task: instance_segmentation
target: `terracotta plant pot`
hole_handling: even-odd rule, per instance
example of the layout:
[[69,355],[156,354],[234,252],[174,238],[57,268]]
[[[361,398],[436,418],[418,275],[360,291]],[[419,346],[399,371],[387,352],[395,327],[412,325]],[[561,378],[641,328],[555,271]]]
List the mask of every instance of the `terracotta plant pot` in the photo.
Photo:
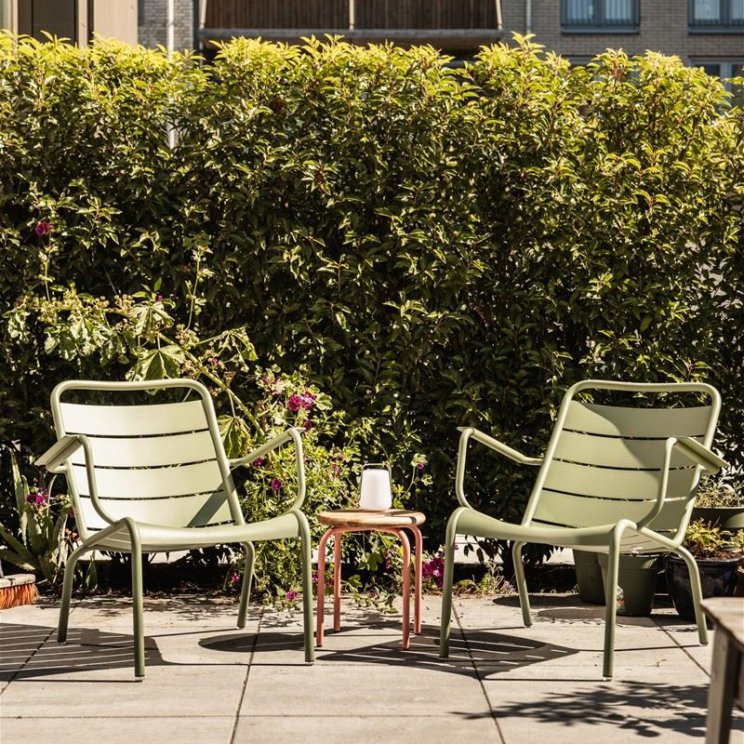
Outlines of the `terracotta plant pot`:
[[[698,559],[697,563],[700,574],[703,598],[716,597],[733,597],[737,583],[737,570],[742,560],[741,556],[723,559]],[[684,619],[694,621],[695,618],[688,571],[684,561],[679,557],[669,554],[665,559],[665,569],[669,593],[677,613]]]

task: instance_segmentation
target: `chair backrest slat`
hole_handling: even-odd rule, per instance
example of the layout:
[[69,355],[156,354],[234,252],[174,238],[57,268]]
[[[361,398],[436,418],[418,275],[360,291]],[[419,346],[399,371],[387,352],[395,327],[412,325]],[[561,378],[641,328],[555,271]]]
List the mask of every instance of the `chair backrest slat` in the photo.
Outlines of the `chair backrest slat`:
[[612,436],[648,438],[665,438],[671,436],[702,436],[705,432],[710,413],[710,406],[671,409],[622,407],[583,403],[573,400],[570,404],[563,429]]
[[[660,470],[664,457],[666,438],[648,439],[631,439],[601,436],[564,430],[559,438],[554,454],[554,459],[570,462],[616,468]],[[678,451],[673,451],[671,463],[671,467],[686,467],[690,465],[689,459]]]
[[208,429],[201,400],[174,403],[122,406],[114,406],[62,403],[60,407],[66,432],[102,436],[139,436],[181,433]]
[[[124,500],[100,499],[104,508],[113,518],[131,517],[138,521],[167,526],[182,527],[200,527],[233,522],[224,491],[219,491],[208,495],[197,495],[174,498],[138,500]],[[108,525],[96,512],[89,497],[80,496],[79,500],[88,530],[96,530],[104,528]]]
[[[174,465],[203,461],[213,450],[212,436],[208,430],[183,434],[140,437],[110,437],[90,436],[90,442],[97,467],[144,467]],[[72,464],[85,465],[85,455],[83,449],[78,449],[71,458]]]

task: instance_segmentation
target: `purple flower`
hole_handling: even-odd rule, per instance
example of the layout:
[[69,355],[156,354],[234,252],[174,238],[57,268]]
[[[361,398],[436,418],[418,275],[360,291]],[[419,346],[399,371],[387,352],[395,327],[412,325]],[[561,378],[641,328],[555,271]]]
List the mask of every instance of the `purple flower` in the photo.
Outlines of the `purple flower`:
[[231,575],[229,580],[232,587],[233,586],[239,584],[241,580],[241,576],[239,572],[235,571],[231,574]]
[[281,490],[282,486],[282,482],[279,478],[275,478],[271,481],[270,485],[273,490],[277,493]]
[[260,467],[264,465],[265,463],[265,458],[261,457],[258,457],[250,464],[255,467]]
[[159,292],[156,296],[156,302],[162,302],[163,300],[163,295],[160,293]]
[[444,561],[442,557],[435,557],[430,560],[423,563],[422,566],[422,578],[427,579],[433,579],[436,584],[441,587],[443,583]]
[[300,395],[294,394],[287,400],[287,408],[292,412],[297,412],[303,407],[302,398]]
[[418,464],[417,462],[416,468],[419,472],[423,471],[426,465],[426,463],[424,462],[419,462]]
[[26,497],[26,502],[39,508],[45,506],[49,498],[49,494],[47,490],[42,488],[36,488],[29,493]]
[[313,428],[313,423],[310,419],[306,419],[303,423],[303,428],[307,431],[308,431]]
[[292,601],[296,599],[298,595],[299,594],[295,591],[291,590],[286,592],[285,597],[286,601]]
[[43,220],[38,222],[34,228],[34,233],[39,237],[43,237],[49,235],[51,231],[51,225],[47,220]]

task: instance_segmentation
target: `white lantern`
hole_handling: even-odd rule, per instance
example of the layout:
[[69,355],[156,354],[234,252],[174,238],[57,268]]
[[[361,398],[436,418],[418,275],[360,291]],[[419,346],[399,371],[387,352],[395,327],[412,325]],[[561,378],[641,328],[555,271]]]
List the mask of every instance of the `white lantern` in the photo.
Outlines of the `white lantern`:
[[361,475],[360,498],[359,508],[363,510],[382,511],[392,508],[391,471],[389,467],[382,463],[370,463],[363,466]]

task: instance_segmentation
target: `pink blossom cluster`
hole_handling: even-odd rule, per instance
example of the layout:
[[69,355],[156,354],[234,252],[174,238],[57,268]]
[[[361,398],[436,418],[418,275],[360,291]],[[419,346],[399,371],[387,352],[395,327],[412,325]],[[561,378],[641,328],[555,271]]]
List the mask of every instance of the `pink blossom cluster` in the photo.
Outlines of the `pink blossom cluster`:
[[40,508],[46,505],[49,499],[49,495],[48,491],[42,488],[38,488],[31,491],[26,497],[26,502]]
[[423,562],[422,567],[422,579],[431,579],[435,582],[437,586],[441,587],[443,583],[444,569],[444,561],[442,557],[437,556],[427,561]]
[[303,409],[308,411],[311,410],[315,403],[316,397],[313,393],[306,391],[302,394],[294,394],[287,400],[287,408],[291,411],[295,413]]

